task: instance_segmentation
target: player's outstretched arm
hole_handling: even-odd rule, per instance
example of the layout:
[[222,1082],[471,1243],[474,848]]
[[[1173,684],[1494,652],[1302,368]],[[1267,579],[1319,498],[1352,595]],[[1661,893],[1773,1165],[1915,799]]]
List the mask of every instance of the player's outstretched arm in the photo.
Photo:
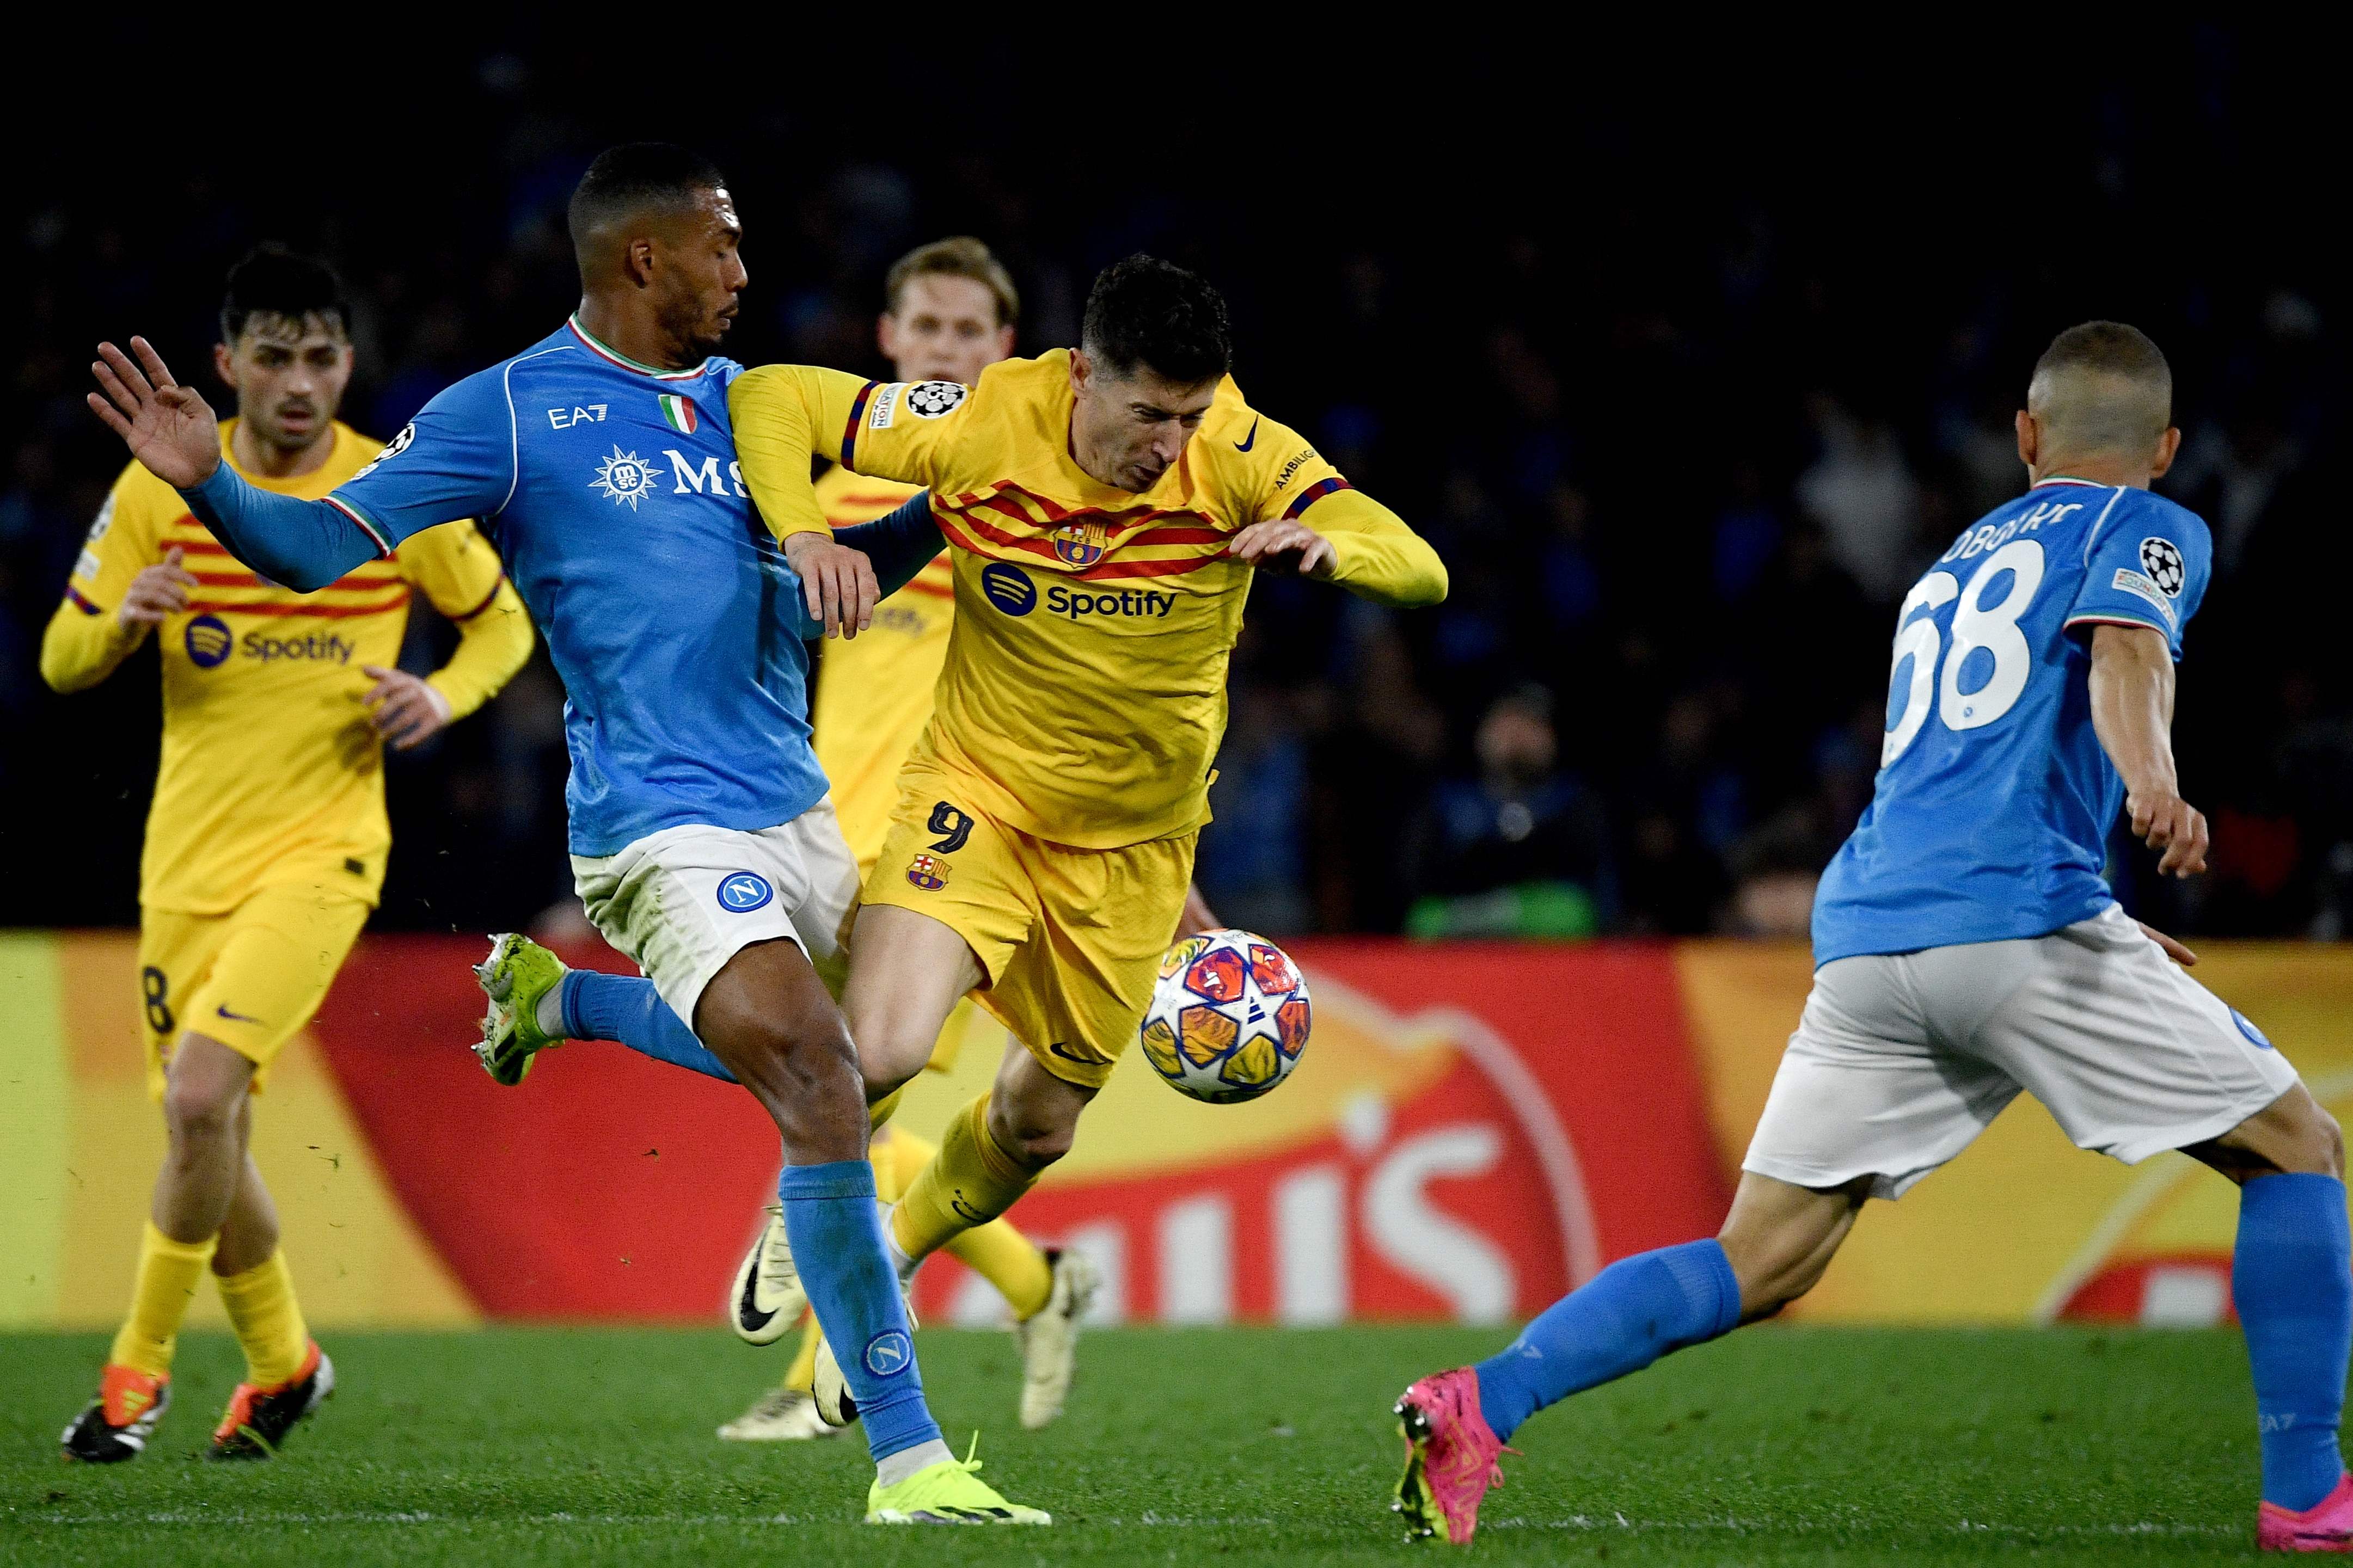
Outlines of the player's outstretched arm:
[[217,423],[203,398],[174,382],[164,363],[144,338],[133,337],[131,344],[137,362],[111,343],[100,344],[92,370],[102,392],[86,397],[91,409],[121,437],[142,466],[181,492],[191,510],[239,561],[273,581],[306,593],[332,583],[353,566],[385,553],[382,544],[332,505],[261,492],[246,483],[221,458]]
[[1299,518],[1284,517],[1255,523],[1238,531],[1229,548],[1233,557],[1260,570],[1294,574],[1333,581],[1369,600],[1398,607],[1416,607],[1441,602],[1449,588],[1447,571],[1434,549],[1390,510],[1357,490],[1342,487],[1320,497]]
[[2106,624],[2095,626],[2092,641],[2091,706],[2095,734],[2127,786],[2126,806],[2134,834],[2160,854],[2158,874],[2186,878],[2205,870],[2210,835],[2204,816],[2182,798],[2169,735],[2177,678],[2166,636],[2150,626]]

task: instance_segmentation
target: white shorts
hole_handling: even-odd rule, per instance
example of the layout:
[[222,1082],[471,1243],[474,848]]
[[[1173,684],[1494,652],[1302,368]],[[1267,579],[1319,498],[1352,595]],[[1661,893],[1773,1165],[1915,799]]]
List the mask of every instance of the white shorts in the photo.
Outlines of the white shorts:
[[2298,1083],[2297,1074],[2253,1025],[2189,976],[2116,905],[2100,915],[2043,937],[1838,959],[1819,970],[1799,1026],[1788,1045],[1743,1169],[1809,1188],[1834,1187],[1870,1175],[1873,1196],[1893,1198],[1964,1150],[2022,1089],[2042,1103],[2075,1144],[2129,1163],[2220,1136]]
[[663,829],[604,858],[572,857],[576,889],[589,920],[613,946],[637,963],[677,1016],[692,1026],[695,1005],[708,983],[737,952],[751,944],[780,938],[792,941],[816,963],[826,963],[840,951],[860,887],[859,874],[828,798],[791,822],[754,832],[695,825]]

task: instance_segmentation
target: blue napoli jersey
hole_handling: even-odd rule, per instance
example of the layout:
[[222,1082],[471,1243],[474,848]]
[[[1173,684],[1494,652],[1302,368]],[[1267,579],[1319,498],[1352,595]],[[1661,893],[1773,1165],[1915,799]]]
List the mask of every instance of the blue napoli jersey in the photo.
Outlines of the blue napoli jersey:
[[665,373],[627,360],[581,331],[575,321],[518,355],[455,384],[432,400],[376,460],[327,499],[385,547],[453,516],[480,518],[540,629],[565,685],[570,849],[578,856],[607,856],[655,831],[691,824],[750,830],[783,824],[810,809],[828,791],[808,737],[804,636],[815,633],[801,607],[799,582],[754,507],[736,460],[726,392],[741,365],[714,358],[691,370]]
[[2203,596],[2212,566],[2209,528],[2195,513],[2146,490],[2054,477],[1969,526],[1910,591],[1898,616],[1880,772],[1870,805],[1820,880],[1812,917],[1815,961],[2043,935],[2099,913],[2115,900],[2103,875],[2105,840],[2124,803],[2124,784],[2094,735],[2089,701],[2090,629],[2102,623],[2156,629],[2179,660],[2183,629]]

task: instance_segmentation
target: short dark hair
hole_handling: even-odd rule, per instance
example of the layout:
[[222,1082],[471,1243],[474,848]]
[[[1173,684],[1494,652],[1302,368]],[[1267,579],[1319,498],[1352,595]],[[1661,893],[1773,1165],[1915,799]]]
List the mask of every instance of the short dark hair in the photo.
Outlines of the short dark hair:
[[712,163],[687,148],[670,142],[647,142],[618,144],[598,154],[583,175],[567,205],[567,228],[576,252],[581,249],[592,231],[607,222],[650,206],[686,206],[702,191],[725,188],[725,178]]
[[2069,449],[2097,450],[2131,448],[2157,439],[2170,424],[2172,384],[2169,364],[2155,342],[2138,329],[2121,322],[2095,320],[2060,331],[2036,363],[2029,391],[2029,406]]
[[902,256],[891,267],[884,279],[886,309],[894,313],[900,308],[902,290],[915,278],[928,276],[957,277],[976,281],[987,288],[996,301],[998,327],[1018,325],[1019,296],[1007,269],[982,240],[967,236],[957,236],[924,244]]
[[1095,279],[1085,308],[1082,337],[1083,350],[1116,373],[1125,374],[1143,365],[1172,382],[1192,384],[1224,375],[1231,367],[1230,331],[1226,303],[1217,289],[1199,275],[1174,264],[1138,252],[1105,268]]
[[340,278],[326,261],[268,243],[248,253],[228,272],[219,320],[223,343],[234,346],[254,316],[275,316],[298,324],[313,317],[347,334],[351,311]]

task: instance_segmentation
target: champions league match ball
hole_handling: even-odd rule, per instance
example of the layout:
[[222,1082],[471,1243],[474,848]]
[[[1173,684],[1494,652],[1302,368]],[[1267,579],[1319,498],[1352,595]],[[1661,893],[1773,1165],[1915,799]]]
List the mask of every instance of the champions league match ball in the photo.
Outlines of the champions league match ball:
[[1297,1065],[1310,1035],[1312,1006],[1307,984],[1295,963],[1275,943],[1248,931],[1222,929],[1181,940],[1166,953],[1140,1037],[1144,1053],[1166,1081],[1190,1098],[1215,1104],[1239,1103],[1262,1096],[1284,1080]]

